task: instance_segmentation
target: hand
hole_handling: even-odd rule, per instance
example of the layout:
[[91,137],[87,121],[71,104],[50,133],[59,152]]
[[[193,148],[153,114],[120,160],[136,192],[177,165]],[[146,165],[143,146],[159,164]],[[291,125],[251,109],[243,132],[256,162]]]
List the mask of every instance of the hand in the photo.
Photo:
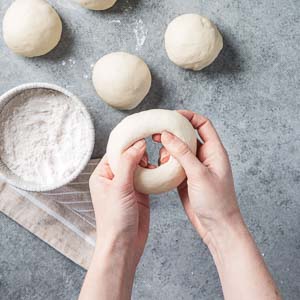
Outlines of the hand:
[[148,236],[150,212],[149,205],[149,197],[136,191],[133,184],[133,177],[137,166],[143,158],[144,165],[147,160],[145,152],[146,148],[145,140],[140,140],[122,154],[122,162],[115,174],[113,174],[107,160],[106,156],[102,159],[90,178],[90,187],[91,195],[95,212],[97,228],[97,243],[101,249],[105,246],[124,250],[134,254],[133,258],[133,265],[137,265],[142,254]]
[[187,145],[175,136],[167,132],[163,132],[161,136],[154,135],[153,139],[161,142],[165,148],[161,148],[161,157],[162,163],[168,160],[169,153],[178,160],[186,172],[187,180],[178,187],[179,194],[185,210],[192,223],[207,245],[214,259],[220,278],[225,299],[235,300],[240,299],[245,299],[277,300],[281,299],[279,292],[252,237],[243,221],[237,202],[230,163],[226,152],[215,129],[209,120],[190,111],[180,111],[181,114],[187,118],[198,132],[203,143],[199,142],[196,157],[190,150]]
[[198,142],[198,148],[196,156],[190,151],[187,145],[178,138],[170,133],[164,131],[161,135],[154,135],[152,139],[163,144],[164,148],[161,149],[161,163],[165,163],[168,159],[169,154],[176,158],[186,172],[187,178],[178,188],[179,195],[187,215],[193,225],[204,240],[208,233],[214,230],[214,228],[234,215],[240,216],[240,212],[237,204],[231,168],[227,153],[223,146],[217,133],[210,121],[204,117],[196,114],[190,111],[179,111],[183,116],[187,118],[198,132],[203,143]]
[[79,300],[108,299],[118,299],[127,300],[131,299],[131,293],[135,271],[143,251],[148,236],[150,211],[149,208],[149,197],[135,191],[133,183],[133,176],[136,168],[139,163],[144,167],[148,167],[145,140],[140,140],[123,153],[121,159],[122,163],[117,171],[113,174],[107,160],[106,156],[102,159],[90,178],[90,187],[91,195],[95,212],[97,231],[97,239],[95,251],[80,294]]

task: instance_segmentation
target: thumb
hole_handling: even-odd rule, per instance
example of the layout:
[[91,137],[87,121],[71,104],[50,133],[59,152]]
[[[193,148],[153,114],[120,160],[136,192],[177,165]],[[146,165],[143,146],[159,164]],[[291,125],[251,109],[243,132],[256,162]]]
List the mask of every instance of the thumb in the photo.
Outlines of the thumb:
[[164,131],[161,136],[161,141],[163,145],[167,150],[181,165],[184,169],[187,175],[187,177],[192,176],[198,172],[199,172],[199,168],[204,168],[204,167],[194,154],[192,152],[186,143],[185,143],[177,137],[174,135],[166,131]]
[[139,140],[122,154],[118,168],[115,175],[115,181],[119,183],[117,184],[128,186],[128,185],[133,184],[133,179],[134,173],[144,154],[146,149],[146,144],[145,140]]

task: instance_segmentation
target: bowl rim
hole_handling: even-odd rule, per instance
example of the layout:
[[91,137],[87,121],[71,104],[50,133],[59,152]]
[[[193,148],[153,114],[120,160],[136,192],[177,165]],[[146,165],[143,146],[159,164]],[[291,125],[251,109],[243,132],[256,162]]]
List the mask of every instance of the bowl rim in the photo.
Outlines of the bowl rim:
[[69,176],[59,182],[57,182],[50,184],[37,184],[23,180],[12,171],[2,162],[0,156],[0,178],[6,182],[16,187],[27,191],[38,192],[42,192],[51,191],[59,188],[69,183],[75,179],[84,169],[88,163],[91,158],[94,149],[95,141],[95,130],[92,118],[86,107],[80,99],[72,93],[66,89],[55,84],[40,82],[35,82],[29,83],[22,84],[11,89],[6,92],[0,96],[0,113],[4,106],[15,96],[27,90],[42,89],[46,89],[56,91],[62,93],[76,103],[82,113],[83,113],[87,123],[87,134],[88,138],[87,139],[88,143],[86,145],[86,152],[81,162],[73,173]]

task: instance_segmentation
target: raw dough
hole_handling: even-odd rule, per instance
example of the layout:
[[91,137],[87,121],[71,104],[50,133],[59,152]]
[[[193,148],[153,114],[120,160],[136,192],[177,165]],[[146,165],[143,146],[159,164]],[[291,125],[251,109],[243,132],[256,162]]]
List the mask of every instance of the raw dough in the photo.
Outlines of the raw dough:
[[[196,153],[197,141],[195,130],[187,119],[175,111],[159,109],[153,109],[131,115],[122,120],[113,130],[110,135],[107,148],[108,159],[113,172],[115,173],[122,161],[120,161],[121,154],[136,141],[150,136],[155,133],[160,133],[166,130],[177,136],[189,146],[193,153]],[[135,188],[140,192],[147,194],[157,194],[169,191],[178,186],[186,177],[185,172],[177,160],[171,157],[167,163],[162,165],[155,169],[146,169],[138,166],[135,176]]]
[[207,18],[196,14],[185,14],[176,18],[169,24],[165,34],[165,47],[170,60],[180,67],[197,71],[202,69],[211,64],[217,57],[223,47],[223,40],[221,35],[216,26]]
[[58,43],[61,37],[62,29],[62,23],[60,17],[52,7],[45,0],[15,0],[8,9],[4,17],[3,24],[3,33],[4,39],[8,47],[14,52],[23,56],[31,57],[44,55],[53,49]]
[[151,74],[149,69],[143,60],[136,56],[123,52],[115,52],[103,56],[96,64],[93,71],[93,84],[98,94],[102,99],[104,101],[115,108],[127,110],[135,108],[144,98],[148,94],[151,84]]
[[110,8],[115,4],[117,0],[74,0],[77,2],[83,7],[93,10],[105,10]]

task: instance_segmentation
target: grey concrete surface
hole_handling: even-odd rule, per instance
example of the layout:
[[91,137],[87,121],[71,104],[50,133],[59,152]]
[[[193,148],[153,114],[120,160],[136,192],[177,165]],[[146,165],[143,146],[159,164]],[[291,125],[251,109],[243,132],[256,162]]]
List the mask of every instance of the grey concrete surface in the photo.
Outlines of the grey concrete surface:
[[[56,49],[42,58],[28,59],[16,56],[7,49],[0,37],[0,93],[24,82],[39,81],[55,83],[65,87],[76,94],[85,102],[95,121],[97,136],[94,157],[104,153],[109,132],[127,113],[116,111],[97,99],[91,81],[91,65],[103,55],[111,51],[122,50],[138,54],[148,63],[153,75],[153,84],[149,96],[135,111],[158,107],[171,109],[186,108],[205,114],[212,119],[222,138],[231,158],[240,205],[246,220],[285,299],[296,300],[300,298],[300,123],[300,0],[225,0],[221,1],[197,0],[120,0],[114,8],[106,12],[93,12],[85,10],[66,0],[51,0],[63,20],[64,28],[62,41]],[[144,256],[137,272],[133,295],[133,299],[222,299],[222,293],[215,267],[207,249],[196,235],[184,214],[175,191],[165,195],[153,197],[151,212],[151,232]],[[2,215],[0,215],[0,299],[76,299],[85,272]],[[163,47],[163,37],[166,26],[175,16],[189,12],[196,12],[210,17],[218,26],[224,37],[224,49],[215,63],[203,71],[196,73],[179,69],[168,60]],[[1,0],[0,20],[11,1]],[[144,32],[147,36],[144,45],[139,45]],[[155,151],[152,146],[152,158]]]

